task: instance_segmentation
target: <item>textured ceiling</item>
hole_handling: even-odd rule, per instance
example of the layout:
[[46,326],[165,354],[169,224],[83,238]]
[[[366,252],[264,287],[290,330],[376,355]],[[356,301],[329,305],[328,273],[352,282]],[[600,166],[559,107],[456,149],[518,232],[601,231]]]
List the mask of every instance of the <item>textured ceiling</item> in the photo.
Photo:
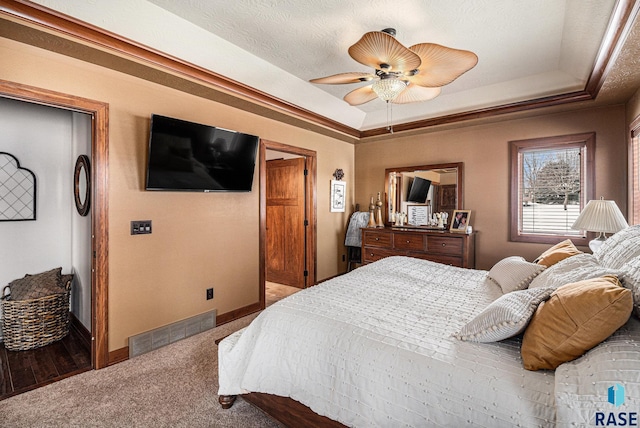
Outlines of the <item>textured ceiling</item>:
[[[309,79],[349,71],[372,71],[350,58],[346,50],[366,32],[392,27],[397,29],[397,40],[407,46],[425,41],[475,52],[479,58],[478,65],[444,88],[440,96],[427,102],[393,106],[394,123],[430,118],[584,89],[616,1],[612,0],[480,0],[455,1],[445,0],[406,0],[402,2],[383,0],[233,0],[111,0],[107,2],[80,0],[36,0],[35,2],[229,77],[288,102],[359,130],[381,127],[387,123],[386,103],[378,99],[358,107],[349,106],[341,97],[362,84],[340,85],[316,85],[309,83]],[[603,98],[629,97],[629,80],[637,80],[637,46],[628,44],[620,52],[636,67],[616,67],[603,88]],[[640,38],[634,30],[629,38]]]

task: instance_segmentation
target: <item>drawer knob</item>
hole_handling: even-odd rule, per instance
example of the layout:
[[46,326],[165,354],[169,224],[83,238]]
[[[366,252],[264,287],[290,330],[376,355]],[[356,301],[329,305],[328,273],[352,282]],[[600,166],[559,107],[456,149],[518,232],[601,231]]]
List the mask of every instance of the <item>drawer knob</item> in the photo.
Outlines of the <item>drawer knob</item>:
[[379,238],[377,237],[374,239],[377,241],[379,241]]
[[370,253],[370,256],[373,257],[374,255],[374,253]]
[[446,245],[446,243],[442,243],[442,246],[445,247]]
[[406,243],[410,243],[410,240],[407,240]]

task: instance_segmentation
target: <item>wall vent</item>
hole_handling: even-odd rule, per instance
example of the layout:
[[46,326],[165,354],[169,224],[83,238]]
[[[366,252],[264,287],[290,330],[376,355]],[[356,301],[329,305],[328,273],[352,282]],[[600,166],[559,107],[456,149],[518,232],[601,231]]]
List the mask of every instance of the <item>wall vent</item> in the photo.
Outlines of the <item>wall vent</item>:
[[129,359],[175,342],[216,327],[216,320],[217,310],[214,310],[171,324],[129,337]]

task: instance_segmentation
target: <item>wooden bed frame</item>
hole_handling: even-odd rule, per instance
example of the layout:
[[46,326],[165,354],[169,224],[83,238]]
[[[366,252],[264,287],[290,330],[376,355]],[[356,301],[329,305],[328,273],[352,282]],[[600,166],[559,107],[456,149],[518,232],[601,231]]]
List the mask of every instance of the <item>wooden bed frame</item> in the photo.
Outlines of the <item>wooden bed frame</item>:
[[[270,394],[253,392],[241,395],[241,398],[262,410],[270,416],[283,424],[287,427],[293,428],[303,426],[311,428],[346,428],[346,426],[327,417],[319,415],[306,406],[299,402],[290,398]],[[218,400],[223,409],[229,409],[234,403],[238,396],[234,395],[221,395]]]

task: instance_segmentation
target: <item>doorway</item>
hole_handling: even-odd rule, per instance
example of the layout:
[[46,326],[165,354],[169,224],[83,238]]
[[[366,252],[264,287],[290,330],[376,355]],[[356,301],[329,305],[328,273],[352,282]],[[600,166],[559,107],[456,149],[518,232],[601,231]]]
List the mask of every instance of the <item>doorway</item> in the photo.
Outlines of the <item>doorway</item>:
[[0,96],[87,114],[91,116],[91,152],[92,156],[91,179],[91,250],[92,261],[91,266],[91,365],[94,369],[105,368],[109,362],[107,331],[108,241],[108,197],[107,193],[108,145],[108,104],[96,101],[2,80],[0,80]]
[[[266,300],[265,295],[267,278],[272,281],[301,288],[305,288],[316,284],[316,152],[261,139],[260,146],[260,306],[264,309]],[[301,168],[304,174],[302,178],[295,179],[295,189],[291,188],[292,175]],[[274,152],[278,152],[275,157],[288,159],[283,162],[268,161]],[[294,228],[297,232],[293,238],[289,236]],[[281,198],[269,198],[279,194]]]

